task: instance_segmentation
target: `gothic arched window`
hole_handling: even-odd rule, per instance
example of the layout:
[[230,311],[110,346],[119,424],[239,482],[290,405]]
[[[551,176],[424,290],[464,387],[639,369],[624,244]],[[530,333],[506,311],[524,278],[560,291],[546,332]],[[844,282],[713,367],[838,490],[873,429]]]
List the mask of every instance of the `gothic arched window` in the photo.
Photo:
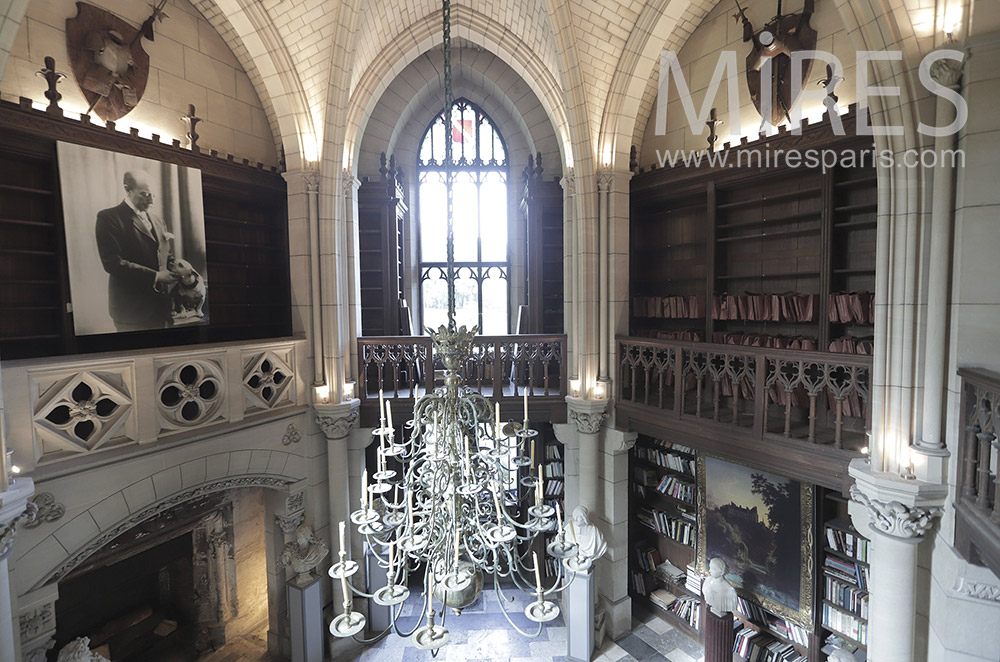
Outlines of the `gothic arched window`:
[[508,166],[505,142],[491,120],[481,109],[463,97],[451,106],[451,121],[447,123],[444,109],[431,122],[423,137],[418,157],[418,219],[422,325],[436,328],[447,321],[445,139],[452,140],[452,170],[454,174],[454,238],[456,271],[456,320],[459,325],[478,325],[483,335],[502,335],[508,333],[510,259],[508,245]]

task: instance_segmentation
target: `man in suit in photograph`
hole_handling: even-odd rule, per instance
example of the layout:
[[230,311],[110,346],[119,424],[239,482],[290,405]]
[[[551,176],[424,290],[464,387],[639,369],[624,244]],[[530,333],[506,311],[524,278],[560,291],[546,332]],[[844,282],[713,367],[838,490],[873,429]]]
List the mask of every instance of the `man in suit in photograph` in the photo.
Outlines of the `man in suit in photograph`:
[[130,171],[125,173],[123,179],[125,198],[118,206],[98,211],[96,223],[96,241],[103,266],[108,275],[109,312],[118,332],[165,328],[169,325],[171,318],[169,290],[178,276],[168,269],[172,253],[169,237],[161,219],[149,211],[154,198],[149,188],[150,176],[144,171]]

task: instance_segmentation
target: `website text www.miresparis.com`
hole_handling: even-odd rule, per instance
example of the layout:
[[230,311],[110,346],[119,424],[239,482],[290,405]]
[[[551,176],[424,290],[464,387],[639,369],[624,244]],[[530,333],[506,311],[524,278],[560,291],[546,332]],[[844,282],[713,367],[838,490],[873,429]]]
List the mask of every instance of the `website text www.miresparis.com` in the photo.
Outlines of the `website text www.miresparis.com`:
[[844,167],[931,168],[941,165],[952,167],[963,167],[965,163],[965,151],[960,149],[911,149],[900,152],[870,149],[855,151],[813,148],[801,149],[779,149],[765,146],[758,148],[744,148],[733,150],[712,151],[704,150],[656,150],[657,161],[659,168],[672,167],[750,168],[819,168],[823,172],[839,167]]

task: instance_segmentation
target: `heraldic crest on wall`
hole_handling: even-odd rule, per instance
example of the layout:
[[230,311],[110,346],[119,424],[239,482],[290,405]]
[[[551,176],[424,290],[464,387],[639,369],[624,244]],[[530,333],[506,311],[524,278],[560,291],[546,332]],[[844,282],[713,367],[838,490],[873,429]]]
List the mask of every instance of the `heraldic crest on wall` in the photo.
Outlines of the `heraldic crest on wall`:
[[[810,17],[814,10],[814,0],[806,0],[802,12],[797,14],[782,15],[782,0],[777,0],[777,14],[759,30],[754,29],[739,1],[735,0],[738,12],[733,16],[743,26],[743,41],[753,43],[746,61],[746,73],[748,88],[752,100],[763,121],[776,127],[786,120],[791,121],[790,111],[798,98],[792,98],[794,73],[790,54],[799,51],[815,50],[818,33],[810,26]],[[813,59],[804,59],[797,87],[800,96],[813,64]],[[764,96],[763,84],[768,73],[771,77],[770,96]]]
[[66,33],[68,52],[75,78],[90,105],[88,113],[94,112],[105,121],[115,121],[127,114],[137,105],[145,90],[149,71],[149,56],[143,49],[142,38],[153,40],[153,25],[156,20],[162,21],[166,16],[162,9],[167,0],[156,0],[150,15],[138,29],[106,10],[81,2],[77,2],[78,15],[66,21]]

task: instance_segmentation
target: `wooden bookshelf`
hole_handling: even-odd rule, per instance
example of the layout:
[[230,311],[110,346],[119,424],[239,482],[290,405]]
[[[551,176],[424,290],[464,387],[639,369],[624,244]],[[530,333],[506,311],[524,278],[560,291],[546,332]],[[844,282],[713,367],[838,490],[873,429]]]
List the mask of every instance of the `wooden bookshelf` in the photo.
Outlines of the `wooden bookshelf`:
[[[873,332],[868,314],[859,322],[831,319],[829,308],[832,293],[874,293],[875,229],[877,198],[875,170],[869,159],[858,159],[859,167],[809,168],[805,167],[721,168],[678,166],[638,173],[631,181],[631,295],[630,336],[727,343],[726,334],[780,335],[812,339],[817,350],[828,351],[832,340],[843,337],[868,338]],[[793,293],[814,296],[812,315],[805,319],[773,321],[758,314],[727,319],[712,312],[712,298],[725,292],[731,295]],[[650,313],[645,299],[694,295],[704,299],[704,311],[688,318]],[[809,146],[858,153],[871,148],[871,140],[856,136],[835,136],[829,127],[815,126]],[[767,148],[802,147],[804,138],[789,135],[767,139]]]

